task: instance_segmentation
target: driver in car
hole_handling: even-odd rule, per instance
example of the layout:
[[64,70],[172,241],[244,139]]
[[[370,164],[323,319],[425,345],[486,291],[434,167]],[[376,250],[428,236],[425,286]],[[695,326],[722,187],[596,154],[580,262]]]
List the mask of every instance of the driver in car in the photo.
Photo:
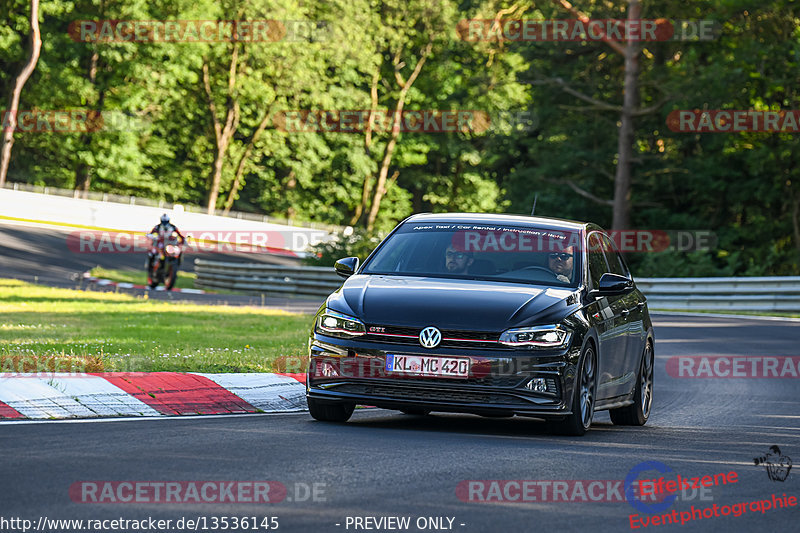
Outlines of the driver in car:
[[468,269],[474,261],[471,252],[458,251],[450,244],[446,250],[445,255],[445,265],[447,273],[454,274],[466,274]]
[[573,271],[573,254],[574,248],[571,246],[560,252],[552,252],[548,253],[548,267],[560,282],[569,283],[572,281]]

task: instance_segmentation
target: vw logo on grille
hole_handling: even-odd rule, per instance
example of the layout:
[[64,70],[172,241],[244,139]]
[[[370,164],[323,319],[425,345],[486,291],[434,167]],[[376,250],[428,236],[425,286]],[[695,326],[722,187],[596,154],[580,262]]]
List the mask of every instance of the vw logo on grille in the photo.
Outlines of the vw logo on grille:
[[437,347],[440,343],[442,338],[440,330],[435,327],[428,327],[423,329],[419,335],[419,339],[420,343],[423,347],[429,348],[433,348]]

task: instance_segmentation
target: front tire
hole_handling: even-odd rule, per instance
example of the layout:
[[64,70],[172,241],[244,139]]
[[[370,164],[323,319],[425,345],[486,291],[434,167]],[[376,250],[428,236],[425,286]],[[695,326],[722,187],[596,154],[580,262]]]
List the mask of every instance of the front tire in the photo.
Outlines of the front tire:
[[154,261],[154,262],[150,270],[149,276],[150,280],[149,285],[151,289],[155,289],[163,280],[163,264]]
[[634,404],[620,408],[610,410],[609,414],[612,421],[615,425],[620,425],[643,426],[648,420],[651,409],[653,397],[654,353],[651,341],[647,341],[640,365],[638,376],[638,382],[633,396]]
[[352,415],[355,405],[351,403],[330,402],[318,400],[311,398],[307,398],[307,402],[310,414],[315,420],[326,422],[346,422]]
[[581,359],[578,373],[575,380],[575,389],[572,404],[572,414],[561,421],[551,423],[551,428],[554,433],[563,435],[582,436],[591,426],[594,411],[596,391],[596,358],[595,349],[591,344],[587,344]]
[[177,277],[177,265],[173,263],[169,265],[167,274],[165,282],[165,287],[167,291],[171,291],[176,283]]

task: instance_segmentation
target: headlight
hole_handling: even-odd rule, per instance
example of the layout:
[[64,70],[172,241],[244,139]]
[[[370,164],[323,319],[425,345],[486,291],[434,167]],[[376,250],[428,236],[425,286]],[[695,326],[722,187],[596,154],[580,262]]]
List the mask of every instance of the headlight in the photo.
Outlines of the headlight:
[[363,335],[367,332],[364,323],[357,319],[337,312],[326,309],[317,319],[317,331],[323,334],[335,337],[346,338]]
[[510,329],[502,333],[499,340],[500,343],[510,346],[529,346],[535,348],[560,348],[566,346],[569,342],[572,332],[561,325],[545,325],[540,326]]

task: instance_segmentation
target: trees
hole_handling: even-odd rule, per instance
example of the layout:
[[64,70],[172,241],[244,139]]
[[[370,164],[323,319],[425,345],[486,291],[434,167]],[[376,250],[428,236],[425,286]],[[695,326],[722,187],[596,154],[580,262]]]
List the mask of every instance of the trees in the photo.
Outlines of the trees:
[[19,103],[22,90],[35,68],[40,54],[41,46],[41,35],[39,27],[39,0],[31,0],[29,21],[30,27],[30,54],[23,68],[14,81],[9,100],[9,105],[3,123],[2,138],[0,142],[0,188],[5,184],[9,164],[14,140],[14,131],[17,121],[17,115],[19,108]]
[[[529,213],[536,194],[538,214],[596,221],[604,226],[665,229],[713,229],[719,235],[719,249],[699,256],[630,257],[633,266],[649,273],[800,273],[800,179],[796,172],[797,134],[752,132],[698,134],[669,131],[667,113],[677,109],[797,109],[799,104],[795,81],[800,47],[795,31],[798,10],[791,1],[773,0],[745,9],[739,3],[714,0],[691,5],[677,0],[602,2],[467,0],[334,0],[327,2],[245,0],[118,0],[62,2],[55,0],[41,5],[41,54],[19,97],[19,108],[109,113],[121,121],[93,131],[17,132],[8,168],[9,179],[76,189],[127,193],[205,205],[207,210],[241,210],[386,231],[411,212],[460,210]],[[640,17],[647,19],[717,19],[722,30],[716,40],[618,43],[598,41],[544,42],[461,39],[457,30],[466,20],[597,18]],[[75,20],[249,20],[300,21],[323,32],[270,41],[155,42],[77,41],[64,30]],[[291,110],[363,110],[384,116],[411,111],[476,111],[492,118],[471,131],[413,132],[373,124],[355,132],[287,131],[276,117]],[[9,95],[27,58],[29,3],[12,0],[0,26],[0,87]]]
[[369,86],[370,102],[370,113],[365,132],[364,147],[367,156],[373,157],[373,141],[380,134],[374,130],[375,119],[374,114],[379,111],[382,104],[387,106],[391,117],[391,125],[378,157],[379,161],[377,180],[373,183],[374,176],[369,171],[363,178],[361,199],[351,220],[352,225],[361,221],[369,231],[375,226],[382,200],[387,190],[387,184],[394,183],[399,175],[398,170],[389,178],[389,171],[401,133],[401,121],[411,90],[437,45],[437,53],[443,49],[448,39],[449,30],[455,25],[455,7],[450,0],[440,0],[436,2],[392,0],[378,3],[377,20],[373,18],[372,30],[375,36],[374,55],[376,59]]

